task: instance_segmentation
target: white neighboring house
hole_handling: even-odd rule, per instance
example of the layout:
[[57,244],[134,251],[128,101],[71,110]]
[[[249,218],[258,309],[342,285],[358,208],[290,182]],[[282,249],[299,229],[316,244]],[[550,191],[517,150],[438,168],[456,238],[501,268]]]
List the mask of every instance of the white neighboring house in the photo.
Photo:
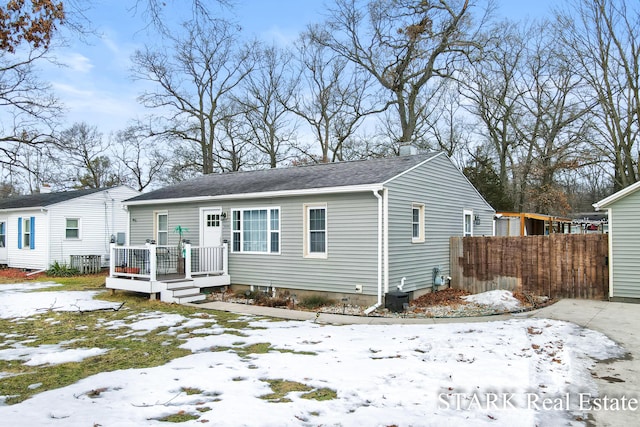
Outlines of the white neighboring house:
[[37,270],[47,269],[55,262],[70,265],[70,255],[100,255],[102,265],[108,265],[109,245],[112,239],[123,238],[128,230],[128,214],[121,201],[141,194],[137,191],[125,185],[106,189],[92,189],[61,192],[51,192],[43,191],[38,194],[13,197],[0,200],[0,263],[10,267]]

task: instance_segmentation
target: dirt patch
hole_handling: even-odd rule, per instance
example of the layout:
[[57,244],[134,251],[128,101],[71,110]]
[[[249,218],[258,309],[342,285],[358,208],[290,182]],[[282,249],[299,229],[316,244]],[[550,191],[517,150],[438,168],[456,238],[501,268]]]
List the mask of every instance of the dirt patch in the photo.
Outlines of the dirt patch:
[[45,273],[40,273],[29,275],[31,272],[31,270],[27,270],[14,268],[2,268],[0,271],[0,281],[6,283],[20,281],[32,280],[36,279]]
[[[398,317],[468,317],[492,315],[506,313],[502,309],[466,301],[462,297],[473,295],[466,290],[448,288],[426,294],[410,301],[407,310],[401,313],[393,313],[383,306],[367,316]],[[221,293],[214,293],[209,296],[209,300],[219,300],[238,303],[259,305],[324,313],[356,315],[365,316],[366,307],[349,304],[333,303],[319,306],[312,309],[297,303],[295,305],[289,297],[281,295],[275,298],[265,294],[257,296],[252,293],[245,296],[228,292],[227,294]],[[519,293],[512,293],[520,302],[520,307],[518,311],[527,311],[540,306],[542,302],[548,300]]]
[[409,306],[422,307],[427,307],[441,305],[449,306],[450,305],[454,305],[467,304],[467,302],[460,297],[471,295],[468,291],[457,289],[446,289],[435,292],[431,292],[423,295],[411,301]]

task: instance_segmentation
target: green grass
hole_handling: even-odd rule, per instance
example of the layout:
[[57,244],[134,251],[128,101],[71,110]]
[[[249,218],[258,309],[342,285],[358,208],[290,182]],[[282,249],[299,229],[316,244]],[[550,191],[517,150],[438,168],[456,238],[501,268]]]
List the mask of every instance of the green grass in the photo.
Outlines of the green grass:
[[[104,354],[88,358],[81,361],[56,365],[26,366],[22,360],[0,361],[0,371],[8,375],[0,379],[0,395],[7,396],[5,403],[11,405],[25,400],[39,393],[69,385],[94,374],[124,369],[156,367],[163,365],[174,359],[190,354],[189,350],[178,348],[192,335],[191,331],[199,327],[181,329],[180,338],[166,333],[167,328],[157,328],[145,334],[143,339],[128,328],[107,329],[104,323],[117,321],[129,323],[137,320],[129,317],[152,311],[182,315],[187,318],[211,318],[227,332],[242,335],[241,329],[249,327],[247,320],[238,321],[240,315],[214,311],[203,313],[200,308],[152,301],[145,296],[122,292],[112,295],[108,290],[99,294],[97,298],[125,305],[118,311],[74,312],[61,312],[47,311],[22,320],[0,319],[0,332],[14,336],[10,339],[0,335],[0,349],[10,348],[12,343],[18,342],[25,346],[36,347],[42,345],[60,345],[63,349],[84,348],[99,348],[109,350]],[[63,286],[41,290],[75,290],[96,289],[104,276],[81,276],[83,277],[56,278],[56,282],[64,282]],[[210,349],[214,351],[234,350],[241,356],[267,351],[269,344],[249,346],[245,348]],[[98,396],[104,389],[87,390],[87,395]],[[184,388],[185,393],[197,392],[195,389]],[[40,387],[28,387],[40,383]]]
[[[190,354],[189,350],[179,348],[189,337],[197,336],[191,332],[201,327],[185,328],[175,335],[167,334],[167,328],[158,328],[146,333],[142,337],[127,327],[108,329],[105,324],[113,322],[130,323],[137,321],[136,315],[151,312],[179,314],[187,318],[209,318],[217,325],[225,329],[224,333],[245,337],[244,329],[264,329],[250,326],[250,321],[238,314],[213,311],[203,312],[202,308],[151,301],[147,295],[123,292],[112,293],[104,288],[104,275],[55,278],[41,277],[39,281],[55,281],[62,286],[42,289],[41,292],[56,291],[105,290],[96,295],[97,299],[123,304],[119,311],[71,312],[44,311],[25,319],[0,319],[0,330],[4,335],[0,336],[0,349],[10,348],[17,343],[24,346],[59,345],[62,349],[85,348],[98,348],[109,350],[105,353],[76,362],[53,365],[26,366],[22,360],[0,360],[0,371],[6,375],[0,379],[0,396],[6,396],[5,404],[10,405],[21,402],[39,393],[67,386],[97,373],[138,368],[149,368],[163,365],[174,359]],[[334,398],[335,392],[328,389],[315,389],[304,384],[281,380],[273,380],[272,387],[275,401],[285,401],[290,391],[304,392],[304,398],[323,400]],[[232,351],[242,357],[274,351],[310,355],[316,353],[274,348],[269,342],[247,344],[240,338],[230,347],[212,347],[208,351]],[[179,413],[165,417],[160,421],[179,422],[197,419],[195,414]],[[92,399],[109,390],[96,383],[93,388],[83,393]],[[189,394],[201,394],[203,390],[184,386],[180,391]],[[245,380],[239,376],[234,381]]]
[[336,399],[338,394],[333,390],[328,388],[315,389],[308,385],[295,381],[279,379],[262,379],[262,381],[267,382],[270,386],[272,392],[261,396],[259,398],[275,403],[291,402],[291,399],[287,395],[293,392],[304,392],[300,396],[301,398],[322,401]]

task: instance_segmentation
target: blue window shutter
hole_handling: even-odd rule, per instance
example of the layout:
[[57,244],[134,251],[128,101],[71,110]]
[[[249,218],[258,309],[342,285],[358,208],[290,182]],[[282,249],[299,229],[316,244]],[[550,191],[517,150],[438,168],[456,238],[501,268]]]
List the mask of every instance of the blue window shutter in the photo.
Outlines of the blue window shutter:
[[35,217],[30,217],[30,249],[35,249]]
[[21,249],[22,249],[22,217],[19,217],[18,220],[18,229],[17,227],[18,233],[18,248]]

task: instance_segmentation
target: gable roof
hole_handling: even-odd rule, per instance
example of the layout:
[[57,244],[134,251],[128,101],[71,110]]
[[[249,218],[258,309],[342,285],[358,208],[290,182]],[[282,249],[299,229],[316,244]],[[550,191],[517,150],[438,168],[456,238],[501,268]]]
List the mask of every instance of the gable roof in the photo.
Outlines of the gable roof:
[[382,184],[440,154],[434,153],[366,160],[321,164],[284,168],[206,175],[143,194],[127,200],[124,204],[143,204],[148,201],[165,200],[193,199],[252,194],[288,192],[304,190],[325,190],[339,188],[353,188]]
[[595,209],[597,211],[608,206],[617,201],[631,194],[640,189],[640,181],[639,181],[611,195],[600,201],[595,203],[592,205]]
[[105,190],[107,189],[83,189],[85,190],[80,190],[60,192],[42,193],[12,197],[3,199],[0,200],[0,210],[34,208],[44,207],[87,195]]

